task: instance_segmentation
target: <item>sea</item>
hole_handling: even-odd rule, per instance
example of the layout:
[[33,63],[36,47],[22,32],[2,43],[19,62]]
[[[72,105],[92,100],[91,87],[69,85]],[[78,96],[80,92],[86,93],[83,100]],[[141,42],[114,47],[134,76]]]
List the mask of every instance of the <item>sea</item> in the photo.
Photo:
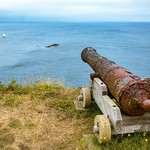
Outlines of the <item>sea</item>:
[[[94,72],[90,66],[81,60],[81,53],[84,48],[89,47],[95,48],[99,54],[113,61],[118,65],[123,67],[134,74],[143,78],[150,78],[150,22],[0,22],[0,82],[7,85],[13,80],[17,80],[18,83],[23,84],[30,82],[33,83],[43,81],[47,81],[60,83],[67,87],[83,87],[89,85],[89,75]],[[59,46],[47,48],[47,46],[52,44],[60,44]],[[6,37],[3,37],[5,33]]]

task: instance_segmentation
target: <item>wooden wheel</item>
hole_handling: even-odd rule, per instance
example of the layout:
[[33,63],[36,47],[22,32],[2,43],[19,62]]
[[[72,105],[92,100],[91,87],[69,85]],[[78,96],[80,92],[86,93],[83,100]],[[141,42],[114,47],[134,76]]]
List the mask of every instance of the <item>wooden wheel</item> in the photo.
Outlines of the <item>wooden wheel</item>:
[[82,88],[80,92],[80,96],[81,94],[83,98],[82,101],[82,106],[85,108],[91,106],[91,100],[92,102],[91,97],[91,93],[90,88]]
[[98,133],[95,133],[96,136],[100,144],[101,143],[106,143],[110,141],[111,139],[111,128],[109,120],[106,116],[102,115],[97,115],[95,118],[94,123],[94,127],[97,127],[98,129]]

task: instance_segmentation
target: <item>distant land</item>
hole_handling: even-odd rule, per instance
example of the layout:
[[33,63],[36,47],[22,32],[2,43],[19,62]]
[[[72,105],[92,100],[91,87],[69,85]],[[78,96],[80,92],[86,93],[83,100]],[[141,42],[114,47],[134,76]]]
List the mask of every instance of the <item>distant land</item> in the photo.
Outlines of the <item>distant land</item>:
[[5,16],[0,15],[0,23],[5,22],[150,22],[149,20],[100,20],[98,21],[94,20],[96,21],[90,20],[73,20],[56,17],[49,17],[51,18],[45,17],[32,17],[26,16],[16,15],[10,16],[12,15],[3,15]]

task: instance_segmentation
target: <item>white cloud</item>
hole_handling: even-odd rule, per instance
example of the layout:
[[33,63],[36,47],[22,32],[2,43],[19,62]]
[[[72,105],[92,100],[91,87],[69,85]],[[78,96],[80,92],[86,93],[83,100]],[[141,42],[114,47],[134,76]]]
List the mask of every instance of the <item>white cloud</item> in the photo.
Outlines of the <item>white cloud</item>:
[[33,9],[43,8],[43,9],[48,7],[53,8],[51,7],[58,8],[61,6],[64,7],[75,7],[73,6],[80,7],[89,7],[94,5],[95,6],[102,6],[107,7],[108,5],[119,4],[130,2],[132,0],[67,0],[69,1],[63,0],[0,0],[0,8],[3,9],[18,10],[28,8],[35,10]]
[[[150,4],[149,0],[0,0],[0,10],[2,10],[18,14],[27,16],[48,17],[70,18],[74,18],[78,20],[85,18],[90,20],[91,18],[92,20],[95,18],[98,20],[106,20],[111,18],[118,19],[121,17],[120,20],[123,17],[129,18],[129,20],[133,16],[140,17],[140,14],[143,18],[145,17],[150,20],[150,18],[148,14],[150,14],[150,10],[149,8]],[[142,14],[147,14],[146,17]]]

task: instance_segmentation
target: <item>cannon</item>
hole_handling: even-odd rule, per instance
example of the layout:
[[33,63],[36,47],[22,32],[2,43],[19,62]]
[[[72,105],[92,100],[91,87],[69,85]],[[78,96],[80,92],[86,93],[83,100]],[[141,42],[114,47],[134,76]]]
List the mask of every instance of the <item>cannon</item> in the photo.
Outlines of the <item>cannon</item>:
[[81,56],[83,61],[87,63],[92,67],[95,72],[94,74],[91,74],[91,80],[95,77],[99,77],[107,86],[110,92],[117,101],[119,106],[123,112],[124,112],[129,115],[135,116],[136,115],[142,115],[146,112],[150,112],[150,79],[143,79],[145,80],[140,79],[140,77],[134,75],[130,72],[128,71],[124,68],[116,65],[115,62],[111,61],[104,57],[98,54],[95,49],[91,48],[86,48],[82,51]]
[[102,111],[103,115],[96,115],[94,122],[93,130],[96,135],[99,142],[102,143],[109,142],[111,138],[111,134],[120,134],[129,133],[150,131],[150,78],[145,79],[141,79],[140,77],[134,75],[123,67],[119,66],[114,62],[98,54],[96,50],[91,47],[87,47],[82,51],[81,56],[82,60],[90,65],[94,72],[90,76],[91,80],[91,84],[89,88],[82,88],[78,97],[78,102],[79,100],[84,108],[91,106],[92,101],[92,97],[94,99],[101,111]]

